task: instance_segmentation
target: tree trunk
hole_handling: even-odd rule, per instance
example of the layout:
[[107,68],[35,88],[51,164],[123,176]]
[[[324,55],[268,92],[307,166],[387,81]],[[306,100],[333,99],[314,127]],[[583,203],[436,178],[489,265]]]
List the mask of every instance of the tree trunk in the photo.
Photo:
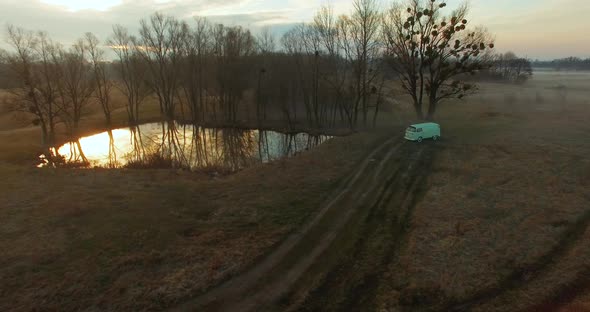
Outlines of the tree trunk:
[[423,120],[424,119],[424,115],[420,103],[419,103],[415,101],[413,107],[414,105],[415,113],[416,111],[416,116],[419,120]]
[[434,119],[434,115],[436,111],[437,102],[436,99],[435,99],[431,97],[429,102],[429,106],[428,113],[426,117],[427,120],[431,121]]

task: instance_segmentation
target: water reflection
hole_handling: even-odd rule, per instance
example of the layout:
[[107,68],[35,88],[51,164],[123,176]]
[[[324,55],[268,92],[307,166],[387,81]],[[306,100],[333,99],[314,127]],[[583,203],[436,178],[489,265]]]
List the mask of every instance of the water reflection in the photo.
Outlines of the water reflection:
[[272,161],[283,157],[287,157],[316,146],[332,138],[324,135],[314,136],[303,133],[292,135],[272,131],[204,128],[191,125],[183,125],[176,123],[151,123],[131,128],[117,129],[82,138],[53,149],[46,155],[41,156],[43,166],[103,167],[108,168],[169,168],[212,169],[216,171],[235,171],[256,163]]

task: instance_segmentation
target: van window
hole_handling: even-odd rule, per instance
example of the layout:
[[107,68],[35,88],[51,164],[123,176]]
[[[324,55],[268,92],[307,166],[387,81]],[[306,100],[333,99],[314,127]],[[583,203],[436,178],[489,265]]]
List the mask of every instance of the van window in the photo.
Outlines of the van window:
[[411,126],[407,128],[407,131],[412,132],[416,132],[416,128],[412,126]]
[[417,132],[421,132],[424,130],[422,128],[418,128],[417,131]]

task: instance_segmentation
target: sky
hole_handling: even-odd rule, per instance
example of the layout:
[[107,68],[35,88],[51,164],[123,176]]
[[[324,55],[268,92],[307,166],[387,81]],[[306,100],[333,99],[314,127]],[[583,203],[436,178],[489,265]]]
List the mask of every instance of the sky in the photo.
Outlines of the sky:
[[[127,27],[133,32],[137,29],[140,19],[148,16],[157,11],[187,20],[195,16],[204,16],[215,22],[220,22],[230,26],[240,25],[250,28],[255,32],[266,26],[270,26],[275,33],[280,34],[294,25],[311,20],[317,9],[323,5],[331,5],[337,14],[349,13],[352,9],[352,0],[0,0],[0,23],[3,27],[9,23],[32,30],[43,30],[49,33],[51,37],[67,46],[86,32],[92,32],[104,40],[111,34],[113,24],[120,24]],[[518,55],[536,59],[550,59],[569,56],[590,57],[590,2],[586,0],[469,0],[471,7],[470,18],[472,25],[484,25],[495,37],[498,51],[513,51]],[[461,2],[460,0],[447,0],[448,6],[452,8]],[[378,0],[384,8],[391,6],[391,0]],[[5,35],[1,34],[0,47],[6,48]]]

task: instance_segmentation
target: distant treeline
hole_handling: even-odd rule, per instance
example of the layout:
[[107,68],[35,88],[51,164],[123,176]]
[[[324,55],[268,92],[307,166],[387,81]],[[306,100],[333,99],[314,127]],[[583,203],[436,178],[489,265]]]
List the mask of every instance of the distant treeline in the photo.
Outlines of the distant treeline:
[[544,61],[536,60],[531,63],[534,68],[541,68],[559,70],[590,70],[590,58],[584,59],[577,57],[566,57],[568,58],[557,59],[549,61]]
[[487,68],[480,70],[479,74],[471,79],[473,80],[490,81],[513,83],[523,83],[533,76],[532,64],[530,60],[518,56],[512,52],[508,52],[503,54],[492,54],[489,56]]

